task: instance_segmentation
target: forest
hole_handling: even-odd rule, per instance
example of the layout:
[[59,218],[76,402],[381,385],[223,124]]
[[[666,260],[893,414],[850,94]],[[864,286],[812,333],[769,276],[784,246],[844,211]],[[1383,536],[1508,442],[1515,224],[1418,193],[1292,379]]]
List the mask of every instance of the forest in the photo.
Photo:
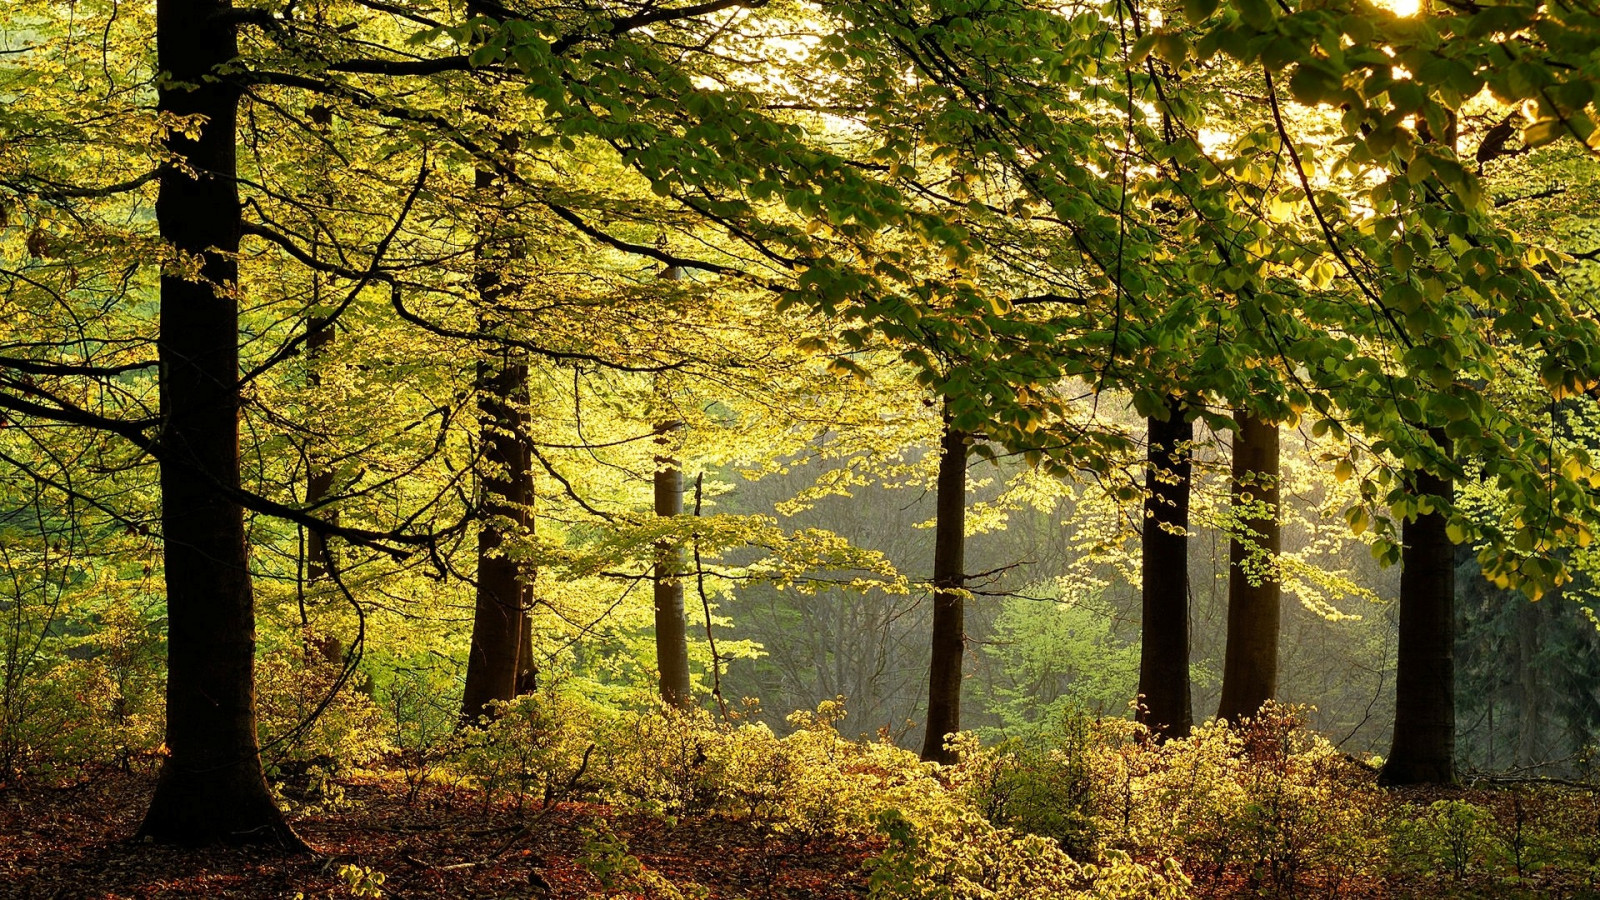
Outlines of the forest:
[[1600,8],[1585,0],[9,0],[0,6],[0,897],[505,898],[717,900],[1174,900],[1186,897],[1600,897],[1600,111]]

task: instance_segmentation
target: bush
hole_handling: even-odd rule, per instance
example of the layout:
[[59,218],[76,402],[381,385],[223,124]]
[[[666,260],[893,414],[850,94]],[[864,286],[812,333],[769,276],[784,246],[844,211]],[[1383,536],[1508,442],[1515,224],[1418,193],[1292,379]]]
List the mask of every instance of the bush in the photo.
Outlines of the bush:
[[555,802],[584,787],[595,745],[587,737],[593,733],[594,721],[587,706],[551,685],[533,693],[496,706],[496,716],[483,727],[462,731],[452,747],[457,769],[482,792],[485,808],[508,791],[517,798],[519,809],[524,798],[535,795],[545,803]]
[[324,780],[320,774],[336,774],[349,769],[368,766],[392,748],[386,738],[382,713],[368,693],[356,689],[348,680],[335,689],[344,666],[328,660],[314,642],[304,641],[262,656],[256,665],[258,724],[264,766],[270,778],[287,781],[292,791],[317,793]]
[[88,625],[48,629],[19,644],[25,610],[15,602],[5,613],[16,617],[0,641],[6,664],[0,668],[0,778],[23,775],[59,782],[79,779],[88,768],[110,765],[129,770],[138,759],[155,760],[165,722],[161,710],[163,683],[161,639],[152,622],[114,581],[95,582],[88,591],[100,605],[87,619],[94,627],[79,635]]
[[1098,842],[1094,812],[1094,780],[1090,772],[1088,754],[1092,723],[1082,714],[1069,714],[1055,727],[1028,738],[1011,738],[986,751],[968,751],[961,763],[970,800],[992,824],[1056,840],[1062,850],[1079,859],[1092,855]]
[[1215,882],[1241,870],[1253,888],[1295,896],[1310,876],[1332,891],[1345,881],[1379,874],[1383,860],[1381,830],[1375,824],[1384,803],[1370,773],[1304,727],[1304,711],[1268,703],[1257,716],[1235,728],[1217,720],[1196,728],[1189,737],[1158,744],[1142,726],[1124,721],[1103,722],[1090,747],[1099,828],[1111,845],[1142,857],[1174,857],[1188,861],[1192,872]]
[[1101,898],[1123,900],[1174,900],[1188,895],[1189,882],[1170,858],[1157,870],[1132,861],[1126,854],[1111,852],[1098,865],[1079,863],[1062,851],[1056,842],[1040,836],[995,827],[972,809],[951,805],[938,818],[916,822],[896,810],[885,810],[878,819],[887,847],[869,863],[869,898],[902,900],[1067,900],[1071,898]]

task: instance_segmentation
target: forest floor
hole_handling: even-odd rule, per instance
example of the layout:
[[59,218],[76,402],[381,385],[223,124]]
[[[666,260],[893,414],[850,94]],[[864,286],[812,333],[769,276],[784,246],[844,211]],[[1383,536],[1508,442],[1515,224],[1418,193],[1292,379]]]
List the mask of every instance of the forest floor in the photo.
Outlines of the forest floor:
[[[716,900],[858,900],[868,895],[867,862],[883,848],[877,842],[795,841],[741,821],[716,816],[673,819],[624,813],[593,803],[530,804],[519,810],[513,801],[486,807],[480,792],[429,783],[413,799],[398,777],[342,779],[329,802],[291,804],[291,824],[315,852],[290,855],[261,848],[181,849],[131,842],[154,785],[150,775],[107,772],[63,788],[19,783],[0,788],[0,900],[213,897],[276,900],[365,897],[467,900],[471,898],[532,898],[536,900],[585,900],[592,897],[671,899],[674,892],[647,886],[656,875],[678,888],[682,897]],[[1537,878],[1511,888],[1492,879],[1419,878],[1416,883],[1396,883],[1381,878],[1329,883],[1313,875],[1283,895],[1368,899],[1447,897],[1600,897],[1594,887],[1564,878]],[[1263,893],[1244,871],[1190,871],[1196,897],[1222,898]],[[1456,789],[1426,789],[1397,793],[1394,800],[1420,806],[1437,799],[1471,795],[1489,806],[1494,792]],[[636,863],[644,867],[606,887],[596,873],[627,874]],[[359,881],[381,873],[381,883]]]
[[[674,824],[658,818],[619,814],[593,804],[555,804],[548,808],[484,807],[480,794],[431,785],[411,804],[404,783],[369,778],[343,783],[344,803],[296,808],[291,823],[316,854],[289,855],[245,847],[184,850],[131,842],[153,786],[152,777],[107,773],[67,788],[15,786],[0,792],[0,898],[126,898],[217,897],[282,900],[357,896],[340,872],[348,865],[383,874],[382,896],[397,898],[540,898],[570,900],[608,894],[580,858],[584,853],[584,829],[601,821],[628,845],[626,852],[676,885],[699,884],[714,898],[744,897],[753,900],[842,900],[866,895],[865,860],[878,849],[869,845],[796,844],[725,818],[686,818]],[[619,890],[610,896],[641,896]]]

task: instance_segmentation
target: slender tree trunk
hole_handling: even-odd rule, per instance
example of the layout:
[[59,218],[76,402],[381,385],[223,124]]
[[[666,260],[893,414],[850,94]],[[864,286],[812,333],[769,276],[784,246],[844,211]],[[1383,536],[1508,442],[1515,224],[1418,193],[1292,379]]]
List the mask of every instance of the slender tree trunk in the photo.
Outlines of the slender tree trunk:
[[158,0],[157,47],[160,68],[170,80],[159,80],[158,107],[165,114],[199,122],[194,138],[174,128],[165,139],[167,149],[189,166],[165,165],[160,173],[157,213],[160,234],[179,254],[200,260],[199,278],[190,277],[182,264],[168,266],[160,277],[160,384],[163,425],[159,452],[168,625],[165,758],[139,837],[178,844],[269,843],[304,850],[273,801],[260,765],[253,671],[256,629],[242,506],[228,493],[240,485],[237,265],[241,213],[235,178],[236,87],[214,77],[214,69],[236,57],[236,35],[225,17],[228,0]]
[[946,736],[960,730],[960,708],[964,644],[964,524],[966,505],[966,467],[968,436],[952,426],[947,410],[942,435],[937,480],[935,544],[933,574],[933,623],[930,662],[928,713],[921,759],[949,764],[957,759],[945,744]]
[[[528,369],[511,348],[502,348],[497,357],[479,361],[476,377],[482,465],[474,620],[462,707],[462,724],[472,724],[485,715],[492,715],[494,702],[506,702],[517,696],[519,684],[528,680],[524,662],[523,633],[531,634],[531,623],[524,625],[531,596],[522,566],[506,554],[508,539],[524,534],[531,528],[534,493],[526,414]],[[493,327],[491,311],[507,288],[502,277],[486,259],[479,259],[482,268],[476,279],[485,331]],[[476,173],[475,185],[481,193],[495,186],[496,175],[482,169]],[[526,666],[532,666],[531,647],[527,651]]]
[[1143,700],[1138,717],[1160,738],[1187,736],[1192,727],[1189,658],[1188,535],[1193,424],[1186,420],[1181,399],[1169,397],[1167,420],[1149,418],[1145,512],[1142,546],[1142,639],[1139,690]]
[[[687,648],[687,626],[684,595],[682,550],[671,541],[657,543],[653,578],[655,639],[659,677],[659,691],[663,703],[670,707],[687,708],[693,703]],[[653,485],[655,514],[662,517],[673,517],[683,514],[683,486],[681,469],[673,449],[673,433],[682,427],[682,422],[661,421],[655,427],[657,449]],[[659,275],[663,281],[681,281],[684,277],[683,269],[670,265]]]
[[[657,544],[654,577],[655,638],[661,700],[669,706],[687,708],[692,702],[687,649],[687,628],[684,597],[682,552],[673,542],[663,541]],[[683,513],[683,489],[681,472],[671,450],[671,433],[679,427],[677,423],[661,423],[656,426],[656,441],[660,450],[655,459],[654,488],[654,509],[657,516],[673,517]]]
[[1518,735],[1515,762],[1517,767],[1530,767],[1539,763],[1541,728],[1538,656],[1541,604],[1522,601],[1516,609],[1517,650],[1516,691],[1518,703],[1517,720]]
[[[328,320],[319,316],[311,316],[307,322],[306,356],[308,385],[314,390],[322,385],[320,365],[334,339],[333,326]],[[334,475],[332,469],[322,464],[318,453],[313,449],[308,453],[307,502],[320,518],[337,521],[333,510],[320,506],[332,495]],[[329,576],[329,554],[327,536],[323,531],[313,528],[307,531],[306,566],[307,580],[315,584]]]
[[1231,722],[1255,715],[1262,705],[1275,695],[1281,610],[1279,582],[1272,568],[1281,549],[1279,477],[1279,434],[1277,426],[1242,410],[1234,414],[1238,425],[1233,442],[1232,493],[1236,506],[1252,503],[1266,504],[1265,516],[1241,515],[1239,525],[1255,535],[1235,535],[1230,548],[1229,606],[1222,692],[1218,716]]
[[[1437,510],[1404,523],[1403,537],[1396,681],[1396,708],[1392,749],[1380,774],[1380,784],[1454,783],[1454,604],[1455,584],[1454,549],[1447,534],[1447,518]],[[1415,493],[1453,500],[1453,481],[1419,470],[1415,480]],[[1449,440],[1436,429],[1432,437],[1449,455]]]
[[[321,506],[332,495],[334,475],[332,469],[322,464],[318,450],[314,447],[307,450],[308,465],[306,491],[306,502],[320,518],[337,521],[336,513],[329,507]],[[308,385],[314,390],[323,383],[319,367],[333,341],[334,333],[332,323],[319,316],[310,316],[307,322],[306,356]],[[328,579],[330,570],[329,547],[326,532],[311,527],[306,533],[306,582],[315,585]],[[343,666],[344,661],[344,645],[338,635],[328,634],[315,638],[314,643],[318,652],[330,664]],[[313,272],[313,283],[320,276]]]
[[[534,601],[532,585],[524,585],[519,630],[518,669],[515,690],[516,696],[524,696],[536,692],[538,684],[538,667],[533,648],[532,612]],[[530,529],[532,526],[532,518],[530,514]]]

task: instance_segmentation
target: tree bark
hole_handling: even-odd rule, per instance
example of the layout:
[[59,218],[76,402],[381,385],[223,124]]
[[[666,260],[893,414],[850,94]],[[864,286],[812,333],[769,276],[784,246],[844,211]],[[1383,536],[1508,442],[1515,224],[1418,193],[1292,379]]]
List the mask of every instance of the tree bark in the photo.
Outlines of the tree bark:
[[[474,619],[461,715],[463,725],[472,725],[482,716],[493,715],[494,703],[510,701],[518,694],[519,684],[533,680],[525,669],[532,666],[531,646],[525,655],[522,648],[524,631],[531,635],[531,622],[524,626],[531,604],[531,591],[520,564],[506,555],[507,540],[532,529],[534,491],[526,416],[528,368],[510,348],[502,348],[499,358],[479,360],[476,377],[482,464]],[[480,270],[475,282],[484,310],[480,319],[485,331],[493,327],[491,312],[507,288],[502,276],[488,261],[486,251],[480,249]],[[474,185],[482,193],[498,182],[492,171],[478,170]]]
[[[684,596],[682,552],[673,542],[663,541],[657,544],[654,574],[655,637],[661,700],[668,706],[686,708],[692,703],[687,647],[687,629]],[[657,516],[670,517],[681,515],[683,511],[682,474],[670,448],[672,432],[678,427],[676,423],[661,423],[656,426],[656,441],[660,451],[655,459],[654,490],[654,509]]]
[[167,164],[160,170],[156,217],[161,235],[179,255],[200,265],[197,278],[183,261],[168,264],[160,277],[160,331],[158,339],[162,424],[159,453],[168,627],[165,758],[139,837],[175,844],[264,843],[305,850],[275,804],[260,766],[254,682],[255,622],[242,507],[232,494],[240,485],[237,254],[242,225],[236,179],[236,88],[213,71],[237,56],[236,34],[225,17],[229,0],[159,0],[156,7],[158,66],[168,77],[158,81],[158,106],[163,114],[198,122],[193,138],[174,128],[165,139],[165,147],[188,166]]
[[1143,699],[1137,717],[1161,739],[1186,736],[1193,727],[1189,673],[1188,527],[1191,483],[1193,424],[1186,420],[1182,401],[1176,396],[1168,398],[1168,419],[1148,419],[1146,495],[1142,548],[1142,635],[1139,692]]
[[960,730],[960,708],[964,645],[964,524],[966,504],[966,467],[968,435],[954,428],[947,409],[942,433],[936,492],[936,519],[933,576],[933,623],[930,662],[928,714],[921,759],[948,764],[956,762],[956,755],[946,747],[946,736]]
[[[1438,509],[1404,523],[1402,534],[1402,562],[1396,680],[1396,705],[1392,749],[1378,777],[1383,785],[1455,783],[1454,754],[1455,723],[1454,646],[1454,603],[1455,587],[1454,548],[1448,536],[1446,516]],[[1453,481],[1424,471],[1416,472],[1413,493],[1453,500]],[[1432,436],[1448,457],[1451,446],[1443,433],[1435,429]]]
[[530,469],[520,405],[526,382],[526,366],[507,359],[498,363],[482,362],[478,366],[479,426],[483,450],[482,497],[479,520],[474,620],[462,708],[462,723],[474,724],[480,716],[493,715],[493,703],[509,701],[516,696],[520,666],[525,594],[520,564],[505,553],[507,540],[527,529]]
[[1253,502],[1267,505],[1265,517],[1242,513],[1238,526],[1255,534],[1235,534],[1230,545],[1229,603],[1223,681],[1218,717],[1234,722],[1255,715],[1262,705],[1275,695],[1281,608],[1281,588],[1273,568],[1281,548],[1279,473],[1279,434],[1277,426],[1241,409],[1234,414],[1238,426],[1233,441],[1232,494],[1236,508]]
[[[532,694],[537,690],[539,669],[533,651],[532,638],[533,634],[532,625],[533,593],[531,585],[524,584],[523,588],[522,609],[519,625],[518,669],[514,694],[521,696]],[[530,515],[530,531],[534,525]]]
[[[332,494],[334,481],[333,469],[323,465],[316,447],[310,447],[306,453],[307,467],[306,501],[319,517],[337,523],[337,513],[323,505]],[[322,382],[318,366],[334,340],[333,324],[323,317],[312,315],[307,322],[306,358],[308,384],[314,391]],[[330,551],[326,532],[314,527],[306,531],[306,583],[315,585],[328,579],[330,570]],[[344,644],[336,634],[326,634],[313,639],[316,650],[330,664],[340,666],[344,665]],[[313,296],[315,301],[318,273],[313,273]],[[304,621],[304,599],[302,590],[301,608]]]
[[[313,447],[307,454],[308,464],[306,494],[307,503],[321,519],[337,522],[335,512],[320,506],[332,495],[334,475],[332,469],[324,465]],[[308,385],[314,390],[321,386],[322,380],[319,365],[333,342],[334,334],[332,323],[320,316],[310,316],[307,322],[306,356]],[[317,583],[329,576],[329,553],[326,533],[312,527],[307,533],[306,566],[308,582]],[[313,278],[321,276],[313,272]]]

